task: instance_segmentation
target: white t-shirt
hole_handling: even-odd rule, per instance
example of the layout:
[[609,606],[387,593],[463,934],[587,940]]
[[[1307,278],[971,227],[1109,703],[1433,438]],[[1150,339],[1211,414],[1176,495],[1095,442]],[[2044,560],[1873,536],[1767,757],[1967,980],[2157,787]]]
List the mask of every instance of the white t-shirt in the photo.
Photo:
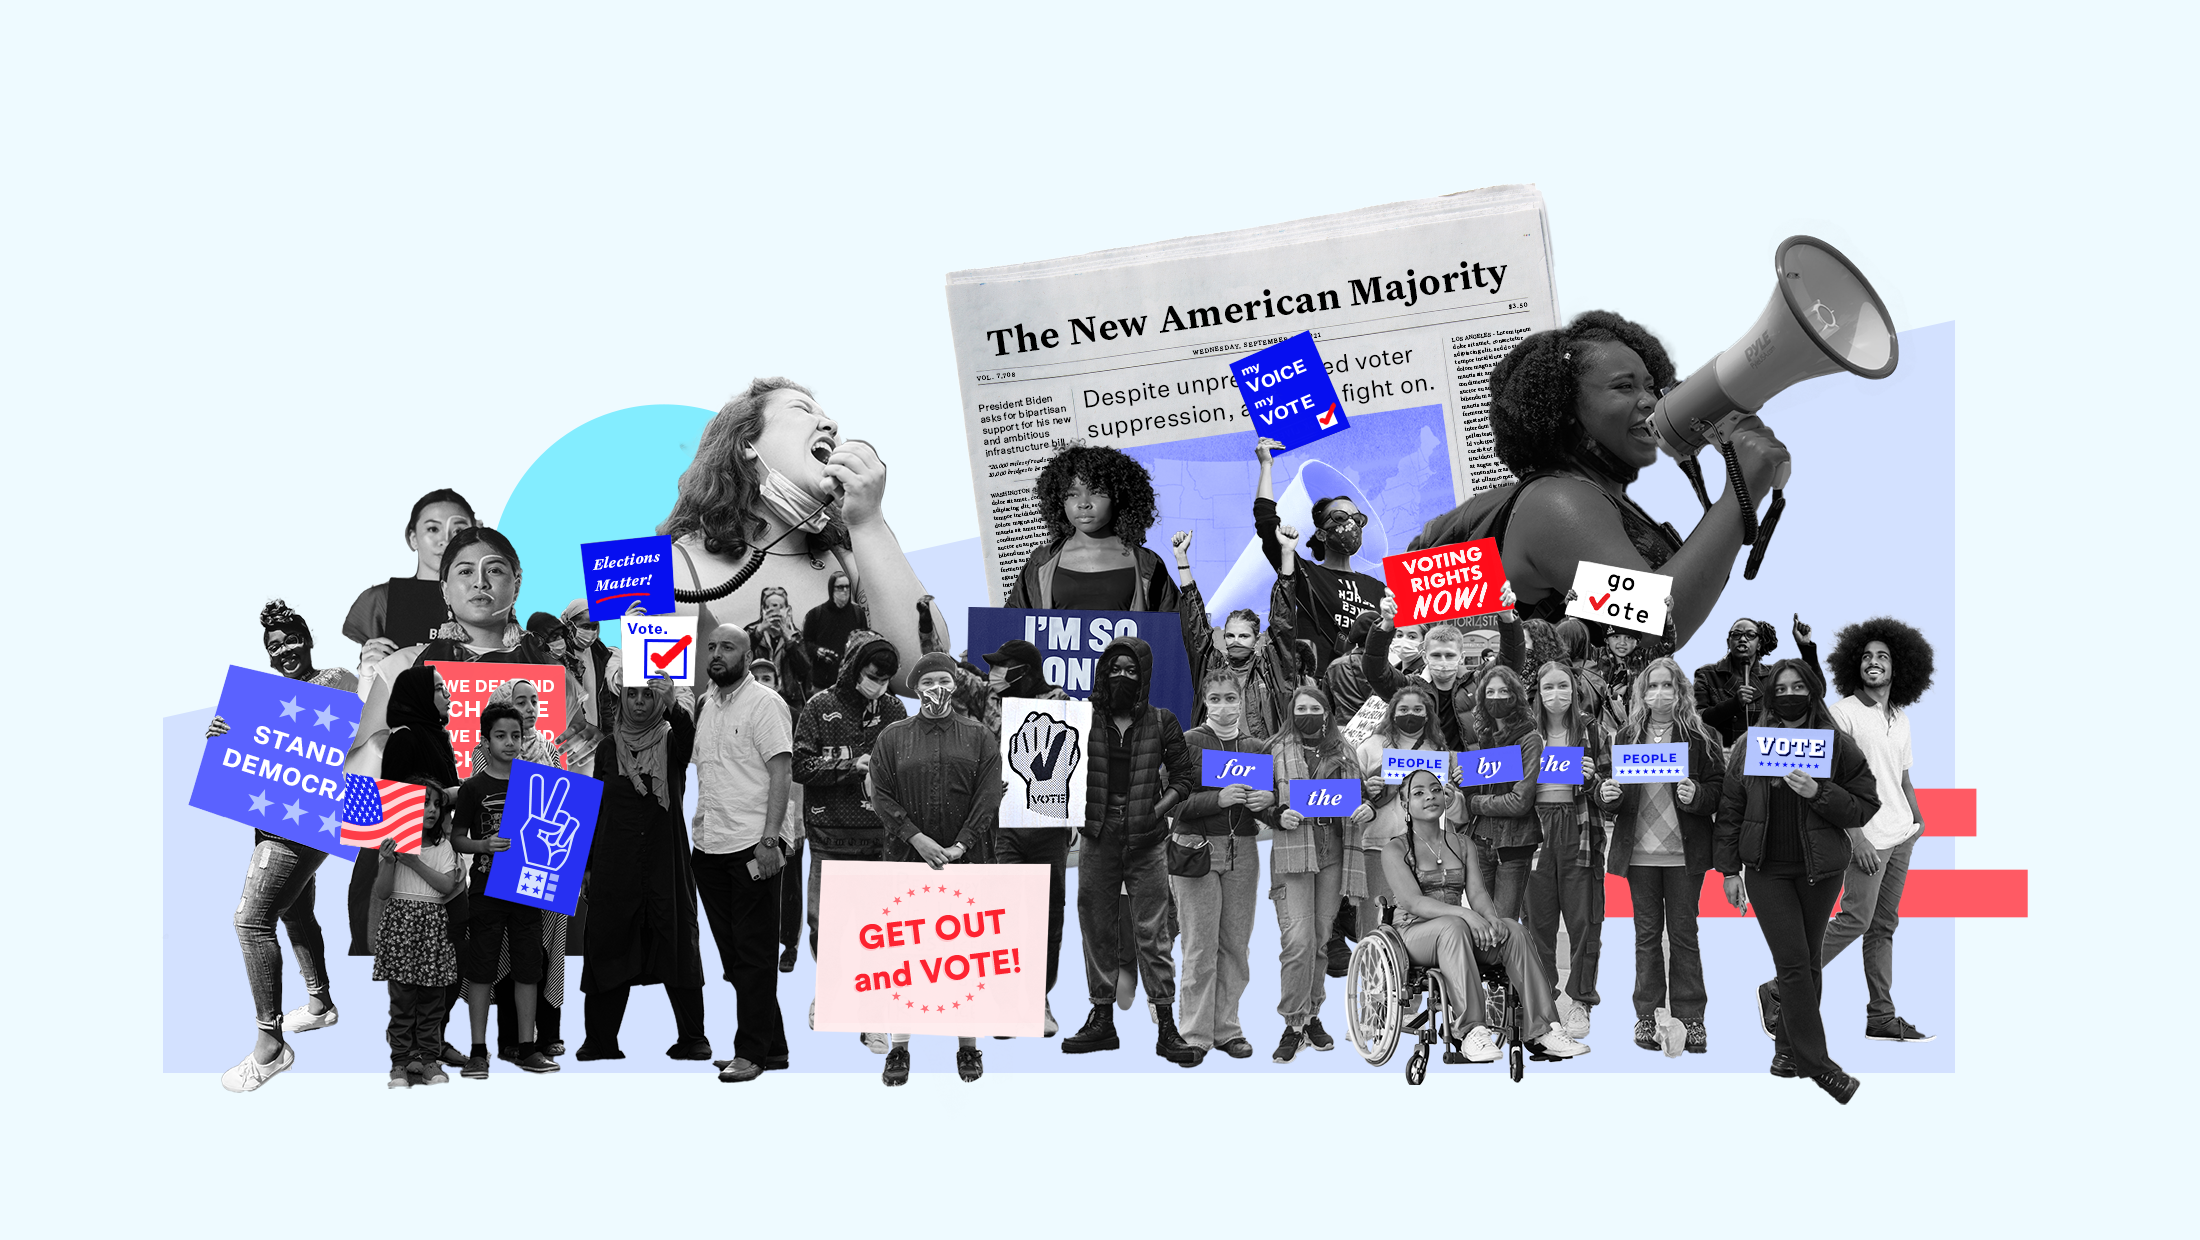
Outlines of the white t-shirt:
[[1892,848],[1921,831],[1902,786],[1903,777],[1912,765],[1911,731],[1905,710],[1897,708],[1890,713],[1850,695],[1841,699],[1830,707],[1836,721],[1862,751],[1874,775],[1880,809],[1863,827],[1866,841],[1877,849]]
[[[390,898],[442,904],[445,897],[409,867],[401,864],[397,866]],[[433,845],[423,844],[418,855],[423,865],[432,870],[463,880],[464,870],[447,834],[442,841]]]
[[[763,687],[752,674],[743,680],[724,702],[714,686],[700,694],[693,762],[698,772],[697,810],[691,830],[695,849],[718,856],[754,846],[763,838],[770,788],[769,759],[792,752],[792,713],[778,693]],[[780,836],[790,844],[801,837],[801,804],[796,793],[801,785],[790,782]]]

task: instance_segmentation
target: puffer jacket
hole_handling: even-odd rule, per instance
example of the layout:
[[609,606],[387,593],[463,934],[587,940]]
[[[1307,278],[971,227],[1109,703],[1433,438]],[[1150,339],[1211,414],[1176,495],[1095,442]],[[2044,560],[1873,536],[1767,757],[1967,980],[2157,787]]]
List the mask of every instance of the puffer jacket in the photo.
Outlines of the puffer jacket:
[[1536,809],[1536,789],[1544,744],[1542,736],[1522,713],[1516,736],[1486,735],[1472,742],[1475,748],[1491,748],[1517,744],[1521,752],[1522,776],[1517,783],[1466,787],[1469,811],[1472,816],[1472,835],[1494,847],[1507,848],[1534,845],[1543,841]]
[[804,834],[821,856],[846,860],[877,860],[885,843],[882,826],[871,805],[864,772],[857,769],[857,761],[870,753],[882,729],[908,715],[902,701],[889,691],[873,701],[865,698],[856,685],[860,670],[875,648],[892,646],[877,632],[859,629],[850,635],[835,684],[809,697],[796,720],[792,777],[803,786]]
[[1198,785],[1198,768],[1173,711],[1151,705],[1149,699],[1153,662],[1151,647],[1137,636],[1111,640],[1101,654],[1095,679],[1121,654],[1131,654],[1139,670],[1139,694],[1129,730],[1119,737],[1114,724],[1096,702],[1087,760],[1087,796],[1084,836],[1098,838],[1107,817],[1109,756],[1118,743],[1129,747],[1130,786],[1128,794],[1129,847],[1141,847],[1158,843],[1170,827],[1157,807],[1164,793],[1172,793],[1171,808],[1182,803]]
[[[1814,701],[1810,718],[1796,727],[1835,730],[1831,778],[1816,778],[1818,793],[1801,806],[1806,875],[1812,883],[1843,874],[1851,857],[1847,830],[1860,829],[1879,811],[1876,779],[1859,747],[1837,727],[1821,701]],[[1729,877],[1763,861],[1774,783],[1785,783],[1782,777],[1742,775],[1748,757],[1746,731],[1729,754],[1713,835],[1713,865]]]

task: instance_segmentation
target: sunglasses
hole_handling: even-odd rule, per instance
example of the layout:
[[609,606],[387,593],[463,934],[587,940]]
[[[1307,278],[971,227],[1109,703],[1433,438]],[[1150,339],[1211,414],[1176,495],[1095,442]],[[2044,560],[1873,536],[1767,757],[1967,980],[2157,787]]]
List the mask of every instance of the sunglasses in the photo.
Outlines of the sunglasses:
[[1322,525],[1326,528],[1342,528],[1346,525],[1350,525],[1365,528],[1369,521],[1369,517],[1363,513],[1336,513],[1323,520]]

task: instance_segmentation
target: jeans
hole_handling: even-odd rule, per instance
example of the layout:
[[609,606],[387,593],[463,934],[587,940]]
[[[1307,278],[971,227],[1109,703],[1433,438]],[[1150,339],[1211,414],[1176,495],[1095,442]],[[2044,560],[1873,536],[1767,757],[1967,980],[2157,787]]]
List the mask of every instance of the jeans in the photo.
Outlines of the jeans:
[[1476,843],[1483,872],[1488,875],[1494,906],[1493,914],[1501,919],[1521,921],[1532,858],[1538,846],[1532,845],[1501,849],[1478,838]]
[[1527,919],[1544,973],[1555,982],[1557,976],[1556,939],[1562,917],[1569,940],[1569,969],[1564,991],[1582,1006],[1593,1007],[1600,1001],[1596,987],[1605,905],[1604,874],[1594,840],[1585,864],[1577,848],[1581,830],[1597,831],[1594,823],[1582,828],[1571,823],[1572,806],[1538,808],[1544,823],[1544,839],[1527,875]]
[[[804,842],[798,838],[785,854],[786,878],[782,883],[778,942],[783,949],[793,949],[800,943],[805,922],[804,913],[805,884],[796,878],[804,874]],[[813,931],[812,954],[814,960],[815,952]],[[811,902],[814,910],[814,896]]]
[[1050,868],[1050,903],[1046,979],[1049,994],[1057,979],[1065,918],[1066,886],[1066,863],[1070,840],[1070,828],[1011,829],[996,830],[994,841],[994,862],[1004,864],[1047,864]]
[[1210,873],[1196,878],[1169,877],[1180,921],[1183,949],[1180,1034],[1191,1046],[1207,1049],[1243,1037],[1238,1005],[1250,978],[1249,944],[1258,900],[1259,856],[1255,840],[1248,837],[1210,836]]
[[[1633,908],[1636,978],[1632,1000],[1637,1018],[1650,1019],[1659,1007],[1668,1006],[1668,989],[1672,1017],[1682,1021],[1702,1021],[1707,1003],[1697,925],[1698,906],[1705,872],[1683,866],[1665,867],[1635,865],[1629,868],[1628,880]],[[1661,934],[1671,939],[1670,980]]]
[[309,996],[330,1002],[329,977],[322,934],[314,913],[315,873],[328,854],[270,838],[258,844],[252,854],[234,922],[252,996],[257,1027],[280,1040],[282,1017],[282,959],[273,928],[279,919],[290,937]]
[[1876,874],[1865,875],[1852,861],[1844,876],[1845,892],[1839,912],[1826,932],[1820,964],[1829,963],[1861,935],[1864,972],[1868,990],[1867,1022],[1891,1019],[1897,1014],[1891,995],[1893,971],[1892,940],[1899,923],[1899,905],[1917,835],[1878,853],[1880,868]]
[[1495,1028],[1486,1009],[1479,965],[1484,962],[1503,964],[1508,981],[1522,1002],[1522,1040],[1540,1039],[1558,1019],[1548,986],[1539,982],[1542,976],[1526,930],[1516,922],[1496,919],[1500,940],[1489,951],[1476,948],[1466,921],[1448,916],[1413,923],[1400,932],[1413,964],[1438,967],[1444,983],[1448,1021],[1461,1039],[1477,1025]]
[[1790,1056],[1801,1075],[1814,1077],[1835,1068],[1828,1055],[1819,1005],[1822,993],[1822,952],[1830,915],[1840,884],[1830,878],[1812,884],[1804,874],[1768,875],[1750,868],[1745,871],[1748,896],[1777,969],[1777,988],[1780,1004],[1775,1040],[1777,1052]]
[[1325,995],[1326,943],[1341,901],[1342,859],[1317,873],[1274,874],[1269,896],[1275,901],[1280,933],[1281,995],[1277,1009],[1289,1029],[1302,1029],[1319,1014]]
[[776,992],[780,895],[784,869],[765,879],[753,879],[747,870],[757,846],[723,854],[694,851],[692,861],[697,892],[721,958],[725,979],[735,987],[737,1002],[734,1056],[756,1063],[785,1060],[789,1053]]
[[387,982],[390,1000],[390,1017],[387,1035],[393,1068],[402,1068],[412,1064],[426,1066],[436,1063],[444,1040],[442,1032],[446,1015],[446,988],[442,986],[417,986],[392,980]]
[[1090,1001],[1096,1008],[1116,1001],[1117,972],[1123,952],[1117,902],[1120,889],[1128,885],[1134,912],[1133,938],[1140,977],[1150,1001],[1163,1007],[1174,1006],[1175,978],[1172,946],[1168,932],[1170,902],[1164,853],[1165,834],[1140,847],[1128,846],[1126,833],[1111,824],[1097,836],[1087,837],[1081,847],[1078,910]]

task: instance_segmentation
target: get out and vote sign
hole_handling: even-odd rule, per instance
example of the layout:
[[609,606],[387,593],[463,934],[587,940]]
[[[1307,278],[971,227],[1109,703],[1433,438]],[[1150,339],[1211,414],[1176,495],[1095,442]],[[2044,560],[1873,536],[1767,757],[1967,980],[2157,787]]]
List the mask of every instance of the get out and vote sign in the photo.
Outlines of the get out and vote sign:
[[1273,767],[1274,759],[1272,754],[1237,752],[1219,749],[1203,749],[1202,754],[1201,787],[1218,788],[1241,785],[1263,790],[1272,790],[1274,786]]
[[935,871],[927,864],[823,860],[821,875],[815,1029],[838,1032],[884,1031],[962,1036],[1040,1036],[1044,1018],[1049,872],[1045,865],[948,865]]
[[1386,582],[1397,603],[1396,623],[1402,626],[1473,616],[1501,610],[1500,596],[1506,579],[1494,537],[1386,556],[1382,561]]
[[1817,778],[1830,778],[1834,732],[1829,729],[1795,729],[1750,727],[1744,741],[1746,755],[1744,774],[1752,776],[1778,776],[1795,770]]

